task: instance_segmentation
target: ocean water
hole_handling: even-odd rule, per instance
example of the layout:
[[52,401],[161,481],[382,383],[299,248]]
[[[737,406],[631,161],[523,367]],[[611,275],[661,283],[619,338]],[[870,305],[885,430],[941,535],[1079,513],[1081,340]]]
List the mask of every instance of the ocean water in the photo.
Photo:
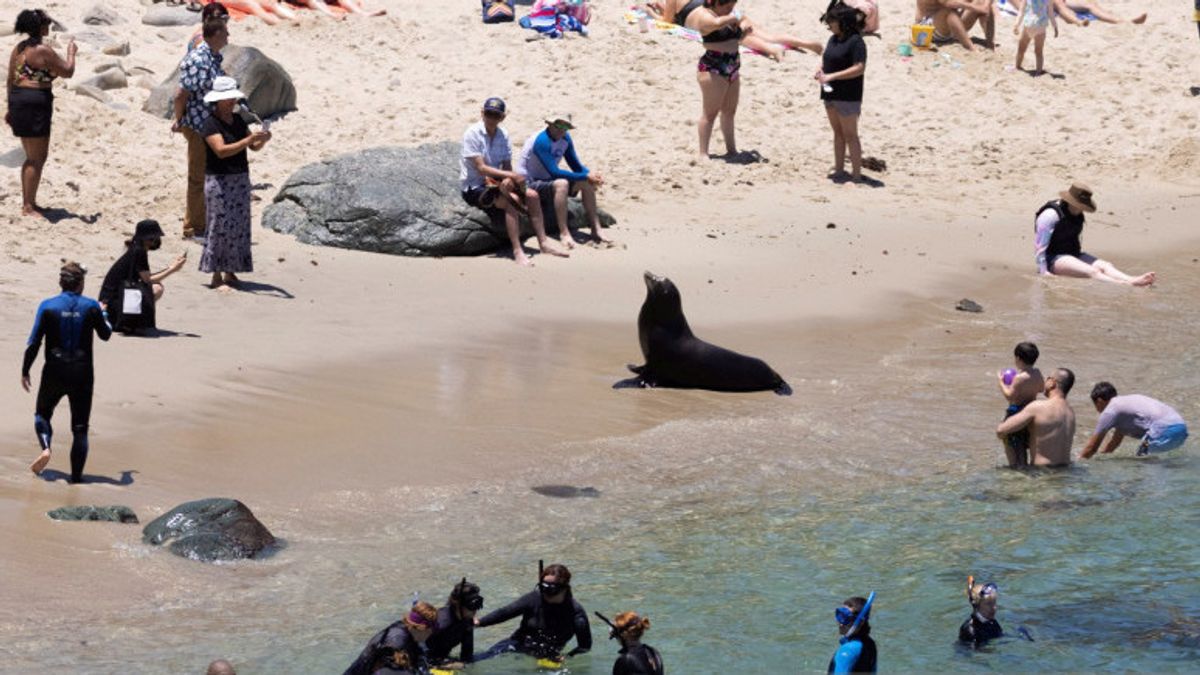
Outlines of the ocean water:
[[[1189,257],[1161,264],[1162,287],[1146,291],[1075,282],[1018,279],[984,314],[957,314],[944,302],[913,305],[913,328],[875,351],[811,353],[796,348],[798,327],[772,327],[770,360],[798,392],[792,398],[676,391],[624,391],[598,396],[595,415],[638,415],[645,428],[583,440],[536,433],[555,419],[527,419],[530,465],[518,479],[434,488],[362,489],[349,483],[264,508],[289,545],[269,560],[203,567],[132,544],[117,544],[100,558],[135,559],[142,580],[162,586],[155,602],[109,615],[34,619],[5,627],[7,667],[78,668],[92,672],[199,672],[211,658],[231,657],[242,672],[341,672],[373,633],[396,618],[414,592],[437,604],[464,573],[482,585],[489,611],[533,587],[538,559],[569,564],[575,576],[575,595],[590,612],[638,611],[652,618],[646,641],[661,650],[672,673],[823,672],[837,643],[833,611],[847,596],[878,592],[871,619],[883,671],[1195,671],[1200,659],[1200,454],[1196,439],[1170,454],[1135,459],[1131,441],[1116,454],[1056,471],[1007,471],[994,430],[1004,410],[993,372],[1010,365],[1013,344],[1029,338],[1040,345],[1042,369],[1070,366],[1079,378],[1070,397],[1078,415],[1078,447],[1097,419],[1086,395],[1095,381],[1108,378],[1124,393],[1142,392],[1169,402],[1193,423],[1200,418],[1197,276]],[[955,645],[958,626],[970,613],[963,591],[968,573],[1000,585],[999,621],[1011,632],[1023,626],[1035,640],[1005,639],[976,652]],[[568,663],[564,673],[608,673],[617,648],[594,621],[595,650]],[[554,499],[528,489],[544,482],[596,487],[599,498]],[[505,657],[471,667],[475,673],[535,673],[531,658]],[[469,390],[452,385],[432,397],[448,412]],[[509,634],[507,626],[478,632],[477,650]],[[581,375],[606,387],[602,372]]]

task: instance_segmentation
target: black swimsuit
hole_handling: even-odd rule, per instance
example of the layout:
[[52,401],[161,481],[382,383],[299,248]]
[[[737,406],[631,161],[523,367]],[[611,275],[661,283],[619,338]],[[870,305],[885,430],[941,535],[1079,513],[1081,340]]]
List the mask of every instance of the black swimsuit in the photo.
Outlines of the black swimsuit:
[[[698,72],[710,72],[728,79],[732,82],[738,79],[740,68],[740,54],[737,48],[732,52],[725,52],[708,49],[700,59],[698,65]],[[702,42],[706,44],[722,42],[740,39],[744,33],[739,23],[732,26],[725,26],[702,37]]]

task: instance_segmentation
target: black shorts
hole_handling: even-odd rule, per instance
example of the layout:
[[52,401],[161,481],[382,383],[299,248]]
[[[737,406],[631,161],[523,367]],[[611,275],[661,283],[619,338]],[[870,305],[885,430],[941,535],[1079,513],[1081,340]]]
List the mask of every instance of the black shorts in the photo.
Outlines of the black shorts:
[[[527,186],[533,189],[543,198],[553,198],[556,183],[558,179],[541,180],[533,179],[527,180]],[[568,195],[573,197],[579,193],[582,181],[568,181]]]
[[48,89],[39,89],[23,87],[10,87],[8,95],[8,111],[6,119],[12,129],[15,136],[33,138],[46,137],[50,135],[53,110],[53,93]]
[[464,201],[469,205],[484,211],[489,217],[493,223],[499,222],[503,222],[504,214],[504,210],[496,207],[489,204],[485,206],[481,204],[481,198],[488,189],[486,186],[478,186],[461,191],[461,195]]

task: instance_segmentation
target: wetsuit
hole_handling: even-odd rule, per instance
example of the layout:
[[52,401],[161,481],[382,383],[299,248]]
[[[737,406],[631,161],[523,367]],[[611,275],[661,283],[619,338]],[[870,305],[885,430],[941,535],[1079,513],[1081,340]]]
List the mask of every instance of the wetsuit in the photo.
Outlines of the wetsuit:
[[828,669],[828,673],[840,673],[861,672],[874,673],[877,669],[877,655],[875,642],[868,635],[859,633],[842,643],[831,660]]
[[53,432],[50,421],[57,404],[66,395],[70,405],[73,440],[71,452],[71,483],[81,482],[88,451],[87,437],[94,383],[92,345],[93,332],[103,340],[111,338],[112,330],[102,309],[96,301],[73,292],[65,292],[40,303],[23,361],[22,376],[28,378],[41,344],[45,338],[45,359],[36,402],[35,429],[42,450],[49,449]]
[[661,655],[653,648],[648,645],[640,644],[630,648],[621,648],[618,659],[614,662],[612,675],[663,675],[665,671]]
[[[464,620],[457,617],[454,608],[448,605],[438,610],[436,629],[432,636],[426,641],[426,647],[429,659],[434,664],[455,660],[465,663],[470,663],[474,657],[473,631],[474,627],[473,620]],[[457,659],[451,659],[450,654],[453,649],[461,644],[459,655]]]
[[576,647],[566,655],[571,656],[589,651],[593,645],[586,611],[569,593],[564,603],[556,604],[545,602],[538,590],[522,596],[515,601],[490,613],[478,621],[481,628],[505,622],[520,615],[521,623],[517,630],[507,639],[496,643],[476,660],[481,660],[508,652],[519,652],[542,658],[558,656],[573,636],[576,640]]
[[[428,675],[430,671],[424,651],[421,646],[414,640],[401,620],[392,624],[372,637],[353,664],[345,671],[344,675],[369,675],[373,673],[411,673],[419,675]],[[398,663],[408,663],[407,667]]]
[[985,619],[977,612],[973,612],[971,616],[961,625],[959,633],[959,641],[979,646],[990,640],[1003,636],[1003,631],[999,623],[994,619]]

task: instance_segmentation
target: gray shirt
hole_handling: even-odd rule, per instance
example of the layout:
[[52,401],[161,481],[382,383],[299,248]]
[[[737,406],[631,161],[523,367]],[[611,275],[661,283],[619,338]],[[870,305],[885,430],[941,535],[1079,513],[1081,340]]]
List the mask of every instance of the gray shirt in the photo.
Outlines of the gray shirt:
[[1125,436],[1141,439],[1148,433],[1155,437],[1162,429],[1172,425],[1184,424],[1184,420],[1176,410],[1158,400],[1142,395],[1123,395],[1112,398],[1099,418],[1095,433],[1101,435],[1114,427]]

